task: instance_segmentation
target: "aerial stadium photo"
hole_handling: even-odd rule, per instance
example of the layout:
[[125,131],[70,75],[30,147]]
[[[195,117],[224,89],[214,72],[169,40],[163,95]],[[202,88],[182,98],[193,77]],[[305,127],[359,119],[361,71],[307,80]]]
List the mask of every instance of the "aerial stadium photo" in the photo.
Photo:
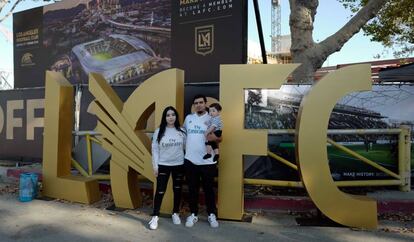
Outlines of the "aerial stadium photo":
[[171,63],[170,45],[171,39],[171,24],[170,1],[162,0],[155,1],[131,0],[82,0],[77,2],[71,1],[64,1],[44,7],[43,44],[50,54],[47,61],[47,65],[50,70],[61,72],[73,84],[87,83],[89,73],[100,73],[110,84],[138,84],[152,75],[170,67]]
[[146,43],[139,39],[131,36],[123,35],[111,35],[106,39],[100,39],[73,47],[72,52],[80,63],[83,70],[87,73],[98,73],[104,76],[109,83],[126,83],[141,75],[149,72],[157,67],[157,63],[155,54],[151,48]]

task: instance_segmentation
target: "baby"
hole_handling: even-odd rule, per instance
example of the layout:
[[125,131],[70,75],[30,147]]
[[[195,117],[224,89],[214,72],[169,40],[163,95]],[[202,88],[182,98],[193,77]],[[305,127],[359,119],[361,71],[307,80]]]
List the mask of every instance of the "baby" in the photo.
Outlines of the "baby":
[[[217,137],[221,137],[223,124],[220,115],[222,108],[220,104],[218,103],[214,103],[209,106],[209,113],[212,118],[210,120],[208,124],[208,128],[205,134],[207,140],[208,133],[209,134],[213,132]],[[212,156],[212,152],[214,149],[214,154],[213,161],[217,162],[219,158],[219,154],[218,143],[214,141],[208,141],[204,144],[206,144],[207,153],[203,158],[203,159],[207,159],[211,157]]]

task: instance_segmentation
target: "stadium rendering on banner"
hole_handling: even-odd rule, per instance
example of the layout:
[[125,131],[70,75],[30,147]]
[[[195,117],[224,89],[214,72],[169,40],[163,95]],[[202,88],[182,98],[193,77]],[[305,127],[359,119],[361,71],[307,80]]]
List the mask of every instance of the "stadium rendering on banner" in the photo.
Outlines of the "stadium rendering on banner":
[[107,37],[74,46],[72,52],[80,62],[83,70],[87,75],[92,72],[101,74],[110,83],[122,83],[127,82],[139,75],[146,73],[157,67],[157,59],[156,55],[149,45],[140,39],[133,36],[115,34]]

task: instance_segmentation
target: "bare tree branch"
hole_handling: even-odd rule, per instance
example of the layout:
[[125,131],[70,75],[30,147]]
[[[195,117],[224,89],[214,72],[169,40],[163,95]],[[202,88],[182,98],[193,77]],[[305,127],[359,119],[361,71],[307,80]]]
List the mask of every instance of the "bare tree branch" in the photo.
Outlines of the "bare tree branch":
[[292,41],[291,50],[293,62],[298,63],[303,63],[300,67],[296,69],[292,75],[295,82],[314,82],[314,74],[318,68],[320,68],[329,55],[340,50],[347,41],[360,31],[362,27],[380,11],[382,7],[386,4],[387,0],[363,0],[367,1],[366,5],[340,29],[335,33],[319,43],[315,43],[312,36],[314,26],[314,19],[319,1],[317,0],[289,0],[291,9],[290,18],[291,39]]
[[6,4],[9,3],[9,0],[0,0],[0,13],[1,11]]
[[326,58],[331,54],[341,49],[345,43],[357,33],[358,33],[365,24],[377,14],[387,1],[388,0],[370,0],[366,5],[339,30],[335,33],[324,40],[317,45],[318,51],[317,49],[318,54],[322,54],[322,56]]
[[[1,18],[0,19],[0,23],[4,21],[4,20],[10,16],[16,7],[22,0],[16,0],[16,3],[15,1],[11,9]],[[7,3],[2,6],[0,5],[1,6],[0,11],[1,12],[4,7]],[[6,0],[3,1],[6,2]]]

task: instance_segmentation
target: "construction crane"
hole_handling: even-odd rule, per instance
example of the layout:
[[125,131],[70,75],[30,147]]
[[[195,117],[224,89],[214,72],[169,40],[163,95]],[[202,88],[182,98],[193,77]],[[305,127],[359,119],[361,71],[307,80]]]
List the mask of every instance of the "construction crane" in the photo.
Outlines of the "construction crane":
[[281,9],[280,0],[271,0],[272,7],[271,10],[271,52],[276,54],[281,52]]

